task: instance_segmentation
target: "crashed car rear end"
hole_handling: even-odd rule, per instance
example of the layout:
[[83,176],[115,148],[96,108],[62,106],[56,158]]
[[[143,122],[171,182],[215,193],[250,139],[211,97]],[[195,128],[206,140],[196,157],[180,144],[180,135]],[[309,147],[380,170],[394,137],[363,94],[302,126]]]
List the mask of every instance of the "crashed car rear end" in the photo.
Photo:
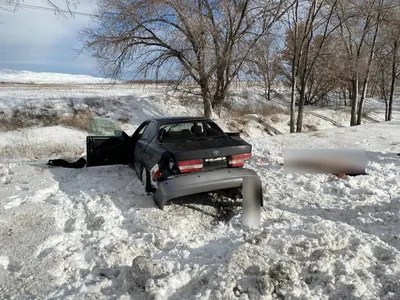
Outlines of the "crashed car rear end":
[[246,190],[257,199],[258,205],[262,205],[262,190],[261,181],[256,172],[250,169],[244,168],[245,162],[251,158],[252,146],[239,137],[239,133],[226,133],[212,121],[205,118],[182,117],[178,118],[168,118],[150,119],[142,123],[131,137],[123,133],[116,137],[87,137],[88,166],[125,163],[133,167],[144,184],[146,191],[154,193],[153,198],[156,205],[162,209],[169,200],[179,197],[208,192],[219,192],[234,198],[243,197]]
[[244,178],[248,178],[258,183],[261,189],[261,183],[259,178],[255,171],[244,168],[245,162],[251,158],[251,146],[236,136],[235,138],[226,136],[199,141],[185,141],[185,150],[173,152],[170,146],[165,148],[169,149],[164,153],[156,167],[151,173],[153,181],[156,182],[156,189],[154,195],[154,200],[157,206],[162,208],[166,202],[174,198],[195,194],[207,192],[221,192],[233,198],[242,198],[242,188]]

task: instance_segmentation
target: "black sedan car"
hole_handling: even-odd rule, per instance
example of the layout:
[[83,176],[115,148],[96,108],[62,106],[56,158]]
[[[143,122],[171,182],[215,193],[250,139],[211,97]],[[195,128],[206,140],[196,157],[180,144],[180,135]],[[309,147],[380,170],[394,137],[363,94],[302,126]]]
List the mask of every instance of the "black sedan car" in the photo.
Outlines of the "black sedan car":
[[119,130],[114,136],[87,136],[87,167],[93,166],[115,164],[128,164],[134,168],[139,178],[144,184],[147,193],[153,193],[154,202],[159,208],[163,209],[165,203],[174,198],[205,192],[221,192],[231,195],[241,196],[245,181],[252,182],[252,190],[256,189],[256,196],[262,206],[262,192],[261,181],[255,171],[243,167],[245,162],[251,158],[252,146],[239,137],[239,133],[225,133],[216,123],[209,119],[198,117],[175,117],[171,118],[159,118],[147,120],[140,125],[131,137]]

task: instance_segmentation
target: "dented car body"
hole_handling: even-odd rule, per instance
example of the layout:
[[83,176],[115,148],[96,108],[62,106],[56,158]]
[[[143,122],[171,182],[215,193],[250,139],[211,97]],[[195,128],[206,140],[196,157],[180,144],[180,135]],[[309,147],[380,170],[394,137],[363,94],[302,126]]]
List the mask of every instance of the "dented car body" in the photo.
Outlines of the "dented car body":
[[249,178],[255,185],[258,204],[262,205],[262,190],[261,181],[255,171],[243,167],[245,162],[251,158],[252,146],[239,137],[239,133],[226,133],[215,123],[210,119],[195,117],[176,117],[172,118],[165,118],[151,119],[144,121],[130,137],[124,132],[116,132],[115,136],[87,136],[87,167],[114,164],[128,164],[134,169],[144,184],[147,193],[152,193],[155,204],[162,209],[166,202],[174,198],[207,192],[220,192],[236,197],[242,197],[243,182]]

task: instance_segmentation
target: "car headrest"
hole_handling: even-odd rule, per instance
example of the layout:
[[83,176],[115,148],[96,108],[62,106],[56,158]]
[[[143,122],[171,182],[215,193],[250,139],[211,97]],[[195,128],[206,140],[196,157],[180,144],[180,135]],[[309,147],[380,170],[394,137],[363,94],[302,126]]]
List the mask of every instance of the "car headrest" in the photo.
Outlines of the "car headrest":
[[163,140],[164,139],[167,137],[167,132],[165,128],[163,128],[159,130],[159,139]]
[[198,125],[194,125],[193,132],[195,135],[201,135],[203,134],[203,130],[202,126]]

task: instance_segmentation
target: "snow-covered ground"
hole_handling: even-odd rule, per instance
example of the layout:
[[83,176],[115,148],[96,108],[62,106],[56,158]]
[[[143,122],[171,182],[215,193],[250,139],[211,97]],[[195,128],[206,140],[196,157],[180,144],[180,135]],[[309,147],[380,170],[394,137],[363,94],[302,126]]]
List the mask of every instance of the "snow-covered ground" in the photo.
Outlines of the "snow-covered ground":
[[[270,299],[274,297],[290,299],[398,299],[400,294],[400,182],[400,148],[399,121],[348,128],[334,129],[312,133],[251,139],[254,156],[248,165],[262,177],[266,207],[262,213],[262,226],[250,230],[242,226],[240,213],[221,222],[221,210],[207,197],[192,197],[183,202],[174,202],[163,211],[154,207],[151,197],[146,195],[133,170],[124,166],[111,166],[73,170],[47,167],[43,162],[5,162],[1,164],[0,231],[0,295],[5,299],[217,299]],[[325,174],[313,175],[285,174],[282,165],[282,148],[303,148],[314,147],[367,148],[367,175],[340,179]],[[65,131],[65,139],[71,138],[73,133]]]
[[5,69],[0,69],[0,82],[28,83],[41,84],[49,83],[52,84],[65,84],[76,83],[85,84],[102,83],[106,83],[111,82],[111,80],[87,75],[75,75],[59,73],[43,72],[20,71]]
[[[356,127],[349,127],[347,110],[307,109],[304,122],[311,127],[306,134],[279,134],[270,137],[264,126],[286,133],[288,118],[282,113],[265,116],[250,114],[246,123],[238,123],[249,133],[245,137],[253,146],[253,156],[247,167],[255,170],[262,179],[265,204],[260,228],[247,228],[242,225],[240,208],[206,195],[195,196],[174,201],[162,211],[156,208],[131,168],[123,166],[114,166],[74,169],[53,168],[45,165],[47,159],[62,156],[78,157],[84,153],[86,131],[58,126],[27,128],[0,133],[0,299],[353,299],[400,299],[400,155],[400,116],[397,103],[393,122],[375,123],[382,114],[382,105],[371,99],[369,108],[374,108],[377,115]],[[21,117],[53,113],[69,115],[72,111],[89,110],[98,118],[112,120],[129,134],[145,119],[152,116],[201,115],[201,103],[183,98],[161,87],[150,85],[79,85],[59,86],[9,85],[0,85],[0,116],[24,112]],[[341,179],[327,174],[285,174],[283,166],[283,151],[287,148],[347,148],[366,149],[366,175]],[[262,100],[251,93],[233,97],[233,105],[256,103]],[[224,110],[222,117],[215,120],[226,130],[231,130],[233,118]]]

